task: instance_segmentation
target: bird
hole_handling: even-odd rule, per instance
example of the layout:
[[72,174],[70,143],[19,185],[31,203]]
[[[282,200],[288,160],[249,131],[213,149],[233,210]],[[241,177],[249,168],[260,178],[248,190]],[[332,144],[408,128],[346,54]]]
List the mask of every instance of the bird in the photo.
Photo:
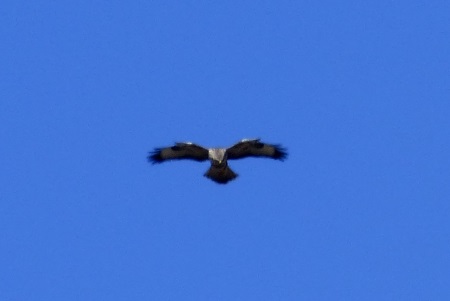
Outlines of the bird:
[[204,175],[206,177],[220,184],[225,184],[239,176],[228,166],[228,160],[242,159],[249,157],[264,157],[284,161],[287,157],[287,149],[278,144],[269,144],[261,142],[260,139],[243,139],[230,147],[226,148],[207,148],[191,142],[179,142],[169,147],[154,148],[147,157],[149,162],[153,164],[158,164],[170,160],[174,160],[189,159],[197,161],[203,161],[210,160],[211,165]]

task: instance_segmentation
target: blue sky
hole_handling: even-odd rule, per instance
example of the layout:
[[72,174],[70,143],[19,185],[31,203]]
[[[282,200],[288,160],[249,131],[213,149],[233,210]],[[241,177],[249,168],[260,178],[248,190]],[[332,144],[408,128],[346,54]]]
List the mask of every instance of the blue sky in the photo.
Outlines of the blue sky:
[[[450,38],[450,3],[445,1],[215,1],[5,1],[0,10],[0,161],[1,165],[0,214],[0,300],[449,300],[450,296]],[[202,176],[209,163],[173,162],[153,166],[145,160],[149,150],[178,141],[192,141],[207,146],[229,146],[243,138],[255,137],[287,147],[290,155],[286,162],[257,159],[230,162],[240,178],[226,185],[218,185]]]

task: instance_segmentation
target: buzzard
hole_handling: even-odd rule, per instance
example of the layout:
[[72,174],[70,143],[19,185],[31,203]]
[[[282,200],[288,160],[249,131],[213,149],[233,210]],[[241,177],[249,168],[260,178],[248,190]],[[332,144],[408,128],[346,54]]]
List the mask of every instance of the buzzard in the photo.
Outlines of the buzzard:
[[172,160],[189,159],[197,161],[201,161],[210,160],[211,166],[204,175],[208,178],[223,185],[239,176],[229,168],[227,160],[238,159],[249,157],[263,157],[275,159],[283,161],[287,156],[286,149],[279,145],[260,142],[260,139],[244,139],[229,148],[205,148],[196,144],[188,142],[184,143],[178,143],[170,147],[156,148],[149,154],[148,159],[152,164],[161,163],[167,160]]

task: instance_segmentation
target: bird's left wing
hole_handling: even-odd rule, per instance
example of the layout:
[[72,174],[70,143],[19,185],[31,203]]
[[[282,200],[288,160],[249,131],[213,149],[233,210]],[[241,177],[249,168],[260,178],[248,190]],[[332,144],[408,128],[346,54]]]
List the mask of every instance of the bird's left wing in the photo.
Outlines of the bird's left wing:
[[198,145],[191,143],[177,143],[171,147],[160,148],[156,148],[148,155],[148,160],[154,164],[157,163],[161,163],[167,160],[182,159],[189,159],[199,161],[203,161],[208,159],[208,149],[202,147]]
[[266,157],[280,160],[284,160],[287,156],[286,149],[280,146],[281,145],[268,144],[260,142],[260,139],[244,139],[227,149],[227,155],[228,159],[238,159],[248,157]]

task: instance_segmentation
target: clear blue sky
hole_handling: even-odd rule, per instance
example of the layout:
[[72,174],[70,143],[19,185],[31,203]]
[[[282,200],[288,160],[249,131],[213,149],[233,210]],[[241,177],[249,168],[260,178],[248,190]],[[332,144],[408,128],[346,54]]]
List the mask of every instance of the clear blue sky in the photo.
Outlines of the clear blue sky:
[[[0,301],[79,300],[450,300],[450,1],[37,1],[5,0],[0,9]],[[230,162],[240,178],[224,186],[202,177],[209,163],[174,162],[153,166],[146,161],[148,150],[178,141],[192,141],[207,146],[228,146],[243,138],[257,137],[288,147],[290,157],[285,162],[257,159]]]

